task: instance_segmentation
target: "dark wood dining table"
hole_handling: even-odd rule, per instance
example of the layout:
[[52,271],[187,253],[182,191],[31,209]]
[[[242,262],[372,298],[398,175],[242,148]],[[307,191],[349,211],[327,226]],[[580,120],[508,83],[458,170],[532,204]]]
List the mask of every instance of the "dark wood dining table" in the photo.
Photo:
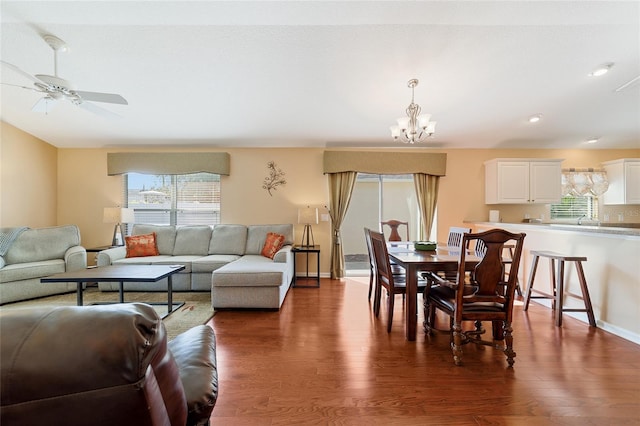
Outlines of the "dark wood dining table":
[[[406,339],[410,341],[415,341],[417,329],[417,289],[418,275],[420,271],[456,271],[458,267],[459,255],[459,251],[450,248],[446,246],[438,246],[436,250],[430,251],[415,250],[412,243],[397,244],[391,243],[388,246],[388,252],[391,261],[401,266],[405,269],[406,277],[406,298],[405,315],[406,313],[405,325]],[[471,271],[480,260],[477,256],[469,254],[465,255],[465,270]]]

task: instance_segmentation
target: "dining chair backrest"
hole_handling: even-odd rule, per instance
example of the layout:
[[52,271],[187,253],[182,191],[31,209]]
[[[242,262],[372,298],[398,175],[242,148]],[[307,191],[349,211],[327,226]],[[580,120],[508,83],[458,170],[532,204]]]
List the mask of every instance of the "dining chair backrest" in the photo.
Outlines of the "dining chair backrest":
[[389,236],[388,241],[392,242],[399,241],[403,241],[400,235],[398,230],[400,226],[404,226],[406,229],[406,240],[404,241],[409,241],[409,226],[408,222],[404,221],[396,220],[390,220],[386,221],[379,222],[381,223],[381,231],[384,232],[384,225],[389,226],[391,231]]
[[462,242],[462,238],[465,233],[470,233],[472,229],[461,227],[450,227],[447,242],[447,247],[452,248],[460,248]]
[[372,246],[370,233],[371,231],[370,229],[365,227],[364,230],[366,244],[369,258],[370,272],[369,290],[368,297],[370,299],[372,294],[373,286],[375,282],[376,278],[375,256],[374,255]]
[[474,250],[474,254],[478,257],[484,257],[484,256],[486,252],[487,248],[484,242],[484,241],[480,239],[476,241]]
[[375,265],[375,271],[380,285],[393,289],[395,285],[394,282],[394,276],[388,253],[387,244],[383,233],[370,230],[369,234],[374,255]]
[[[503,250],[506,242],[515,243],[515,247],[512,261],[513,267],[517,269],[520,260],[525,234],[515,234],[499,229],[493,229],[480,233],[468,233],[463,236],[462,244],[467,246],[473,243],[482,247],[482,255],[478,263],[470,274],[468,286],[474,289],[470,294],[466,292],[460,292],[459,297],[460,307],[464,303],[467,307],[474,303],[487,304],[493,304],[490,310],[495,310],[500,306],[505,312],[507,308],[504,304],[512,304],[517,282],[515,274],[509,277],[505,283],[505,278],[503,260]],[[464,260],[466,256],[466,251],[462,250],[460,256],[459,273],[464,271]]]

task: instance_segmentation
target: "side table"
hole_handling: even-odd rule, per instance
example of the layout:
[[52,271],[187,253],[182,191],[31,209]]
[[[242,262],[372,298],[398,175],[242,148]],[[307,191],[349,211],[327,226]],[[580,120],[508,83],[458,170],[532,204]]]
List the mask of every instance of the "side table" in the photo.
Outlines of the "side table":
[[[300,246],[296,245],[292,247],[292,251],[294,260],[294,268],[293,287],[306,288],[316,288],[320,287],[320,245],[306,246]],[[306,256],[306,272],[305,279],[314,278],[316,281],[317,285],[298,285],[297,283],[298,279],[296,273],[297,269],[296,264],[297,264],[296,260],[298,253],[304,253]],[[317,262],[316,271],[316,276],[309,276],[309,253],[315,253]]]

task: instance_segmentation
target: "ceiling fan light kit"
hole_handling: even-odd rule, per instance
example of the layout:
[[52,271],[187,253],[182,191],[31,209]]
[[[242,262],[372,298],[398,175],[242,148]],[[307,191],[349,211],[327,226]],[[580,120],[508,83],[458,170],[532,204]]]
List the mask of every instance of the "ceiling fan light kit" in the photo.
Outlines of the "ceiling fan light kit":
[[58,51],[63,52],[67,51],[67,46],[65,42],[59,38],[53,35],[48,34],[43,36],[43,38],[48,45],[55,51],[58,52]]
[[431,114],[420,114],[421,110],[420,106],[414,102],[414,88],[419,84],[419,79],[410,79],[407,84],[412,91],[412,96],[411,103],[406,110],[407,117],[397,118],[397,124],[390,127],[391,134],[395,141],[400,141],[404,143],[413,144],[417,142],[422,142],[433,135],[435,131],[436,121],[430,121]]
[[57,56],[58,52],[64,52],[68,50],[67,44],[59,38],[53,35],[48,34],[42,36],[45,42],[51,47],[54,52],[54,75],[40,74],[32,75],[9,63],[2,61],[3,64],[16,72],[33,81],[34,88],[22,86],[16,86],[41,93],[45,95],[33,106],[32,111],[48,113],[58,100],[67,100],[73,104],[93,113],[107,117],[118,117],[118,115],[99,106],[88,103],[87,101],[107,103],[124,105],[128,105],[127,99],[117,94],[83,91],[77,90],[77,86],[68,80],[58,76],[58,60]]

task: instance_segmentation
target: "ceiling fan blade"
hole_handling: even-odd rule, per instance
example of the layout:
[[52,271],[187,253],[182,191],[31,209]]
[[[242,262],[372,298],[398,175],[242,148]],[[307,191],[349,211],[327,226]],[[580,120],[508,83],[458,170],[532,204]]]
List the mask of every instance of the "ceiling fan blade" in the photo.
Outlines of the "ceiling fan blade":
[[53,109],[53,107],[57,104],[56,100],[48,96],[45,96],[37,101],[32,108],[32,111],[37,112],[45,113],[46,114]]
[[113,119],[120,119],[123,117],[119,115],[103,108],[88,102],[82,102],[75,104],[79,107],[88,111],[106,118]]
[[109,103],[117,104],[128,105],[128,102],[121,95],[115,94],[81,91],[75,91],[83,100],[96,102]]
[[18,87],[24,89],[30,90],[38,92],[42,92],[41,91],[33,87],[24,86],[20,85],[12,84],[8,83],[4,83],[0,82],[0,84],[8,86]]
[[12,70],[37,83],[43,83],[39,79],[22,70],[16,66],[7,62],[0,60],[0,64],[1,63],[8,68]]

